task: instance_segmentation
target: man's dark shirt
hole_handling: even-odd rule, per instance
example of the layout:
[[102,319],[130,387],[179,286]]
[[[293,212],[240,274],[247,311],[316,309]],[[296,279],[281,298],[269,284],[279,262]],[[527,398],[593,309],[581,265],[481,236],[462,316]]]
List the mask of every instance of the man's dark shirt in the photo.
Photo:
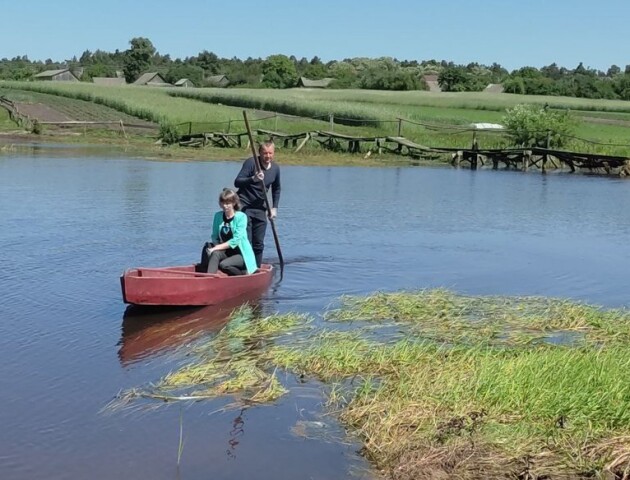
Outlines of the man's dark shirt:
[[[265,209],[265,205],[264,201],[265,197],[260,181],[254,178],[256,171],[254,158],[252,157],[244,162],[242,167],[236,178],[234,183],[238,190],[238,194],[244,209],[248,208]],[[264,175],[264,183],[267,190],[271,187],[272,201],[271,207],[278,208],[280,197],[281,187],[279,166],[273,161],[272,161],[268,170],[263,169]]]

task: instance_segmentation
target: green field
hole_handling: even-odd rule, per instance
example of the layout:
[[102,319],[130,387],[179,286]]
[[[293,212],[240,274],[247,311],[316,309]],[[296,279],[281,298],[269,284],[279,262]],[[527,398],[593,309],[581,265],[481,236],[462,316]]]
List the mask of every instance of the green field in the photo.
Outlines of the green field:
[[[359,90],[259,89],[199,89],[153,88],[129,86],[111,87],[82,83],[65,84],[38,82],[0,82],[0,92],[32,91],[87,101],[106,106],[131,116],[162,124],[166,123],[174,125],[193,122],[204,131],[243,132],[242,109],[257,110],[252,115],[252,127],[289,133],[317,130],[331,130],[330,115],[334,118],[333,130],[340,133],[369,136],[397,135],[400,123],[403,136],[418,143],[435,147],[470,147],[473,133],[466,131],[470,123],[501,123],[506,109],[521,103],[549,104],[550,108],[569,110],[579,122],[574,137],[566,144],[569,150],[630,156],[630,102],[560,97],[478,93],[391,92]],[[494,133],[481,133],[478,138],[480,148],[509,146],[510,140]]]

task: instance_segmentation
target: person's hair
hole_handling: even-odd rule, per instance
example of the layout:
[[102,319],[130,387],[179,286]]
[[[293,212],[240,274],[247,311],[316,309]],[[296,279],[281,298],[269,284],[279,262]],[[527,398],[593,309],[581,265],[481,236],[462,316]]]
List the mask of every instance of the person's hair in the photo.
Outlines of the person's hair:
[[266,148],[274,147],[275,150],[275,144],[273,141],[269,140],[264,142],[259,145],[259,152],[264,148],[268,149]]
[[241,203],[238,195],[232,189],[228,188],[224,188],[220,194],[219,198],[219,202],[222,203],[228,202],[234,204],[234,211],[241,211]]

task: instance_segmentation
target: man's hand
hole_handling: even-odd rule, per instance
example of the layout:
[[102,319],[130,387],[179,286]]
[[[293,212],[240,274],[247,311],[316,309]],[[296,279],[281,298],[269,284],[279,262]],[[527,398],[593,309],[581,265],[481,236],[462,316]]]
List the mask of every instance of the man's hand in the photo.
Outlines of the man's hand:
[[271,210],[269,216],[270,219],[273,219],[277,217],[277,208],[271,208]]
[[260,171],[253,175],[252,180],[253,182],[262,181],[264,180],[264,172]]

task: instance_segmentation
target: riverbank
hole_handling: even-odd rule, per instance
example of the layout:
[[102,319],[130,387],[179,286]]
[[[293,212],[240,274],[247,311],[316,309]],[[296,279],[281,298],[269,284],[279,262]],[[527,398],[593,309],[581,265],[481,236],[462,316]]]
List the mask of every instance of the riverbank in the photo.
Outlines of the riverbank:
[[255,318],[251,310],[241,308],[220,334],[190,352],[198,359],[144,390],[132,390],[117,400],[119,404],[146,397],[166,400],[211,398],[231,394],[238,402],[257,403],[273,402],[285,393],[281,372],[288,372],[306,383],[311,379],[325,382],[328,407],[350,431],[363,439],[363,453],[385,477],[393,479],[452,478],[624,478],[630,466],[630,313],[561,300],[525,297],[466,297],[443,290],[424,291],[341,298],[338,308],[323,313],[326,323],[323,328],[314,328],[310,317],[294,314]]
[[[156,137],[133,135],[124,136],[114,131],[95,131],[84,133],[80,132],[56,131],[40,134],[35,134],[22,131],[11,130],[0,133],[0,153],[28,148],[34,145],[71,145],[75,147],[83,147],[87,151],[95,148],[101,151],[106,148],[136,157],[154,160],[175,161],[239,161],[251,156],[250,148],[221,148],[208,146],[201,148],[191,148],[174,145],[165,146],[160,143]],[[285,165],[324,166],[365,166],[372,167],[421,165],[426,166],[448,166],[447,160],[420,160],[393,154],[369,155],[333,152],[318,148],[304,149],[296,154],[291,148],[276,147],[276,160]]]

